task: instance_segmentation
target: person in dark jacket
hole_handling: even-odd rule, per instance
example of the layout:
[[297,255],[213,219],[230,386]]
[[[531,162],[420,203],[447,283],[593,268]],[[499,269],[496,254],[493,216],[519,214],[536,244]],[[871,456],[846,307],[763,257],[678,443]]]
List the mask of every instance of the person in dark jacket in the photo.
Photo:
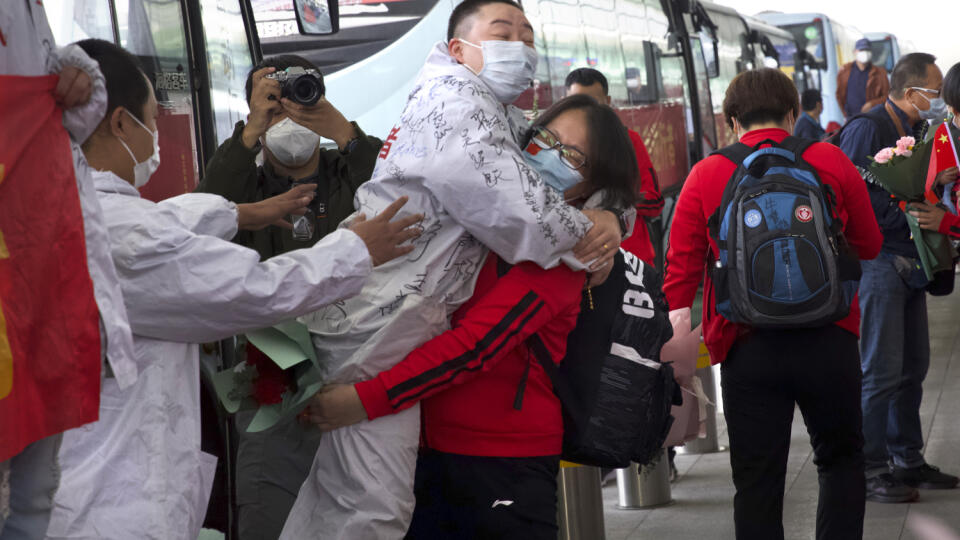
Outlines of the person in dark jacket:
[[[209,161],[197,191],[218,194],[236,203],[255,202],[287,191],[294,183],[317,183],[318,187],[311,209],[314,215],[312,238],[301,240],[295,239],[290,231],[274,227],[252,233],[239,233],[234,241],[257,250],[264,259],[284,252],[311,246],[337,227],[342,220],[354,212],[353,199],[357,187],[369,179],[382,144],[380,139],[365,134],[355,122],[350,122],[326,99],[322,98],[313,106],[303,106],[280,96],[281,84],[266,75],[292,67],[317,68],[307,60],[294,54],[266,58],[251,71],[246,84],[246,95],[250,110],[247,122],[237,122],[233,135],[220,146]],[[337,149],[319,147],[320,136],[333,140]],[[263,151],[263,166],[258,166],[255,159]]]
[[820,91],[816,89],[809,89],[804,91],[801,97],[801,105],[802,111],[800,117],[798,118],[793,132],[794,136],[819,141],[824,137],[825,131],[820,122],[820,118],[823,108],[823,104]]
[[[922,386],[929,364],[929,340],[925,288],[928,283],[905,217],[896,200],[878,184],[871,182],[868,187],[874,212],[883,233],[883,248],[878,258],[863,263],[859,302],[863,318],[860,347],[863,375],[862,401],[868,500],[887,503],[910,502],[918,498],[917,488],[951,488],[957,485],[957,477],[945,474],[925,462],[922,452],[923,436],[919,410],[922,398]],[[914,53],[902,56],[893,70],[890,95],[885,102],[850,120],[836,139],[839,147],[869,177],[870,157],[883,148],[896,146],[897,139],[908,135],[922,141],[927,120],[942,119],[947,114],[940,93],[943,78],[933,56],[925,53]]]
[[[856,343],[860,319],[855,302],[846,318],[818,328],[763,329],[732,323],[718,313],[711,272],[719,256],[717,241],[708,230],[708,220],[719,208],[725,187],[738,165],[717,153],[697,163],[687,178],[678,199],[671,229],[664,291],[671,310],[692,306],[703,278],[703,337],[713,363],[721,363],[724,411],[729,434],[731,464],[736,493],[734,500],[734,521],[737,540],[776,540],[785,538],[782,520],[785,477],[794,409],[798,405],[811,437],[820,483],[816,538],[820,540],[861,540],[865,505],[860,402],[860,368]],[[791,132],[798,113],[798,94],[790,78],[778,70],[767,68],[740,73],[729,85],[722,107],[729,126],[738,134],[740,142],[752,148],[768,139],[781,143]],[[845,238],[862,260],[875,257],[880,249],[881,237],[863,181],[852,164],[836,147],[825,143],[812,143],[801,157],[818,172],[821,181],[833,191]]]
[[[356,189],[370,178],[382,143],[378,138],[365,135],[356,123],[350,122],[324,97],[313,106],[305,107],[280,96],[281,84],[266,76],[290,67],[317,68],[312,63],[294,54],[266,58],[252,70],[246,81],[246,95],[250,110],[247,121],[237,122],[233,135],[220,146],[209,161],[197,191],[218,194],[238,204],[256,202],[287,191],[295,184],[316,183],[317,191],[310,207],[313,232],[309,238],[296,239],[290,230],[275,227],[237,234],[234,241],[257,251],[262,259],[311,246],[336,229],[339,223],[354,212],[353,200]],[[302,482],[307,476],[319,442],[319,432],[305,429],[294,421],[281,422],[272,429],[257,433],[247,433],[245,429],[253,413],[239,413],[236,418],[239,443],[236,465],[239,539],[244,540],[264,540],[278,538]],[[321,135],[337,143],[337,149],[320,148],[319,142]],[[256,160],[262,151],[264,165],[258,166]]]
[[850,118],[875,106],[884,102],[890,89],[890,83],[885,69],[871,63],[872,55],[870,41],[864,38],[857,41],[855,45],[855,61],[843,65],[838,73],[836,98],[846,119]]
[[[564,357],[567,338],[578,318],[586,275],[561,265],[546,271],[530,261],[517,264],[501,275],[499,257],[491,252],[480,271],[474,295],[453,316],[452,329],[423,344],[394,367],[356,385],[331,386],[317,395],[305,415],[324,431],[400,412],[421,401],[423,422],[415,485],[416,505],[407,539],[468,538],[515,538],[553,540],[557,538],[556,483],[563,437],[561,405],[543,368],[534,359],[524,341],[537,332],[556,363]],[[579,178],[579,182],[563,190],[565,198],[573,205],[612,204],[623,208],[636,203],[637,167],[629,134],[612,109],[587,96],[577,95],[560,100],[535,122],[527,148],[552,162],[557,175],[532,162],[556,190],[559,177]],[[517,385],[529,368],[521,409],[514,408]]]

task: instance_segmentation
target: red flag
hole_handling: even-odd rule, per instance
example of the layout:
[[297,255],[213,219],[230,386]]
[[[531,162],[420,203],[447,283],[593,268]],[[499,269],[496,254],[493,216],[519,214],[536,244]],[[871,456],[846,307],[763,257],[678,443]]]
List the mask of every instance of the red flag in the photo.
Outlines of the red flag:
[[955,142],[951,140],[951,136],[948,128],[948,124],[945,122],[938,127],[932,140],[933,147],[926,182],[926,189],[931,192],[936,175],[946,169],[957,166]]
[[68,135],[61,123],[61,111],[51,94],[57,83],[57,76],[37,77],[0,76],[0,259],[0,440],[0,462],[5,461],[34,441],[98,419],[101,366],[98,315],[87,265],[83,224]]

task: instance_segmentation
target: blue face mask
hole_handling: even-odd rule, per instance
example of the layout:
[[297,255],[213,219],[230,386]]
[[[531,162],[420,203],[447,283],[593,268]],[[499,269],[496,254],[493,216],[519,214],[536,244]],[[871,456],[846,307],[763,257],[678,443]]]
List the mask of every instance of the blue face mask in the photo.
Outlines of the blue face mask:
[[544,149],[531,141],[524,153],[524,158],[540,175],[547,185],[562,193],[584,180],[580,172],[565,165],[561,160],[561,153],[555,149]]

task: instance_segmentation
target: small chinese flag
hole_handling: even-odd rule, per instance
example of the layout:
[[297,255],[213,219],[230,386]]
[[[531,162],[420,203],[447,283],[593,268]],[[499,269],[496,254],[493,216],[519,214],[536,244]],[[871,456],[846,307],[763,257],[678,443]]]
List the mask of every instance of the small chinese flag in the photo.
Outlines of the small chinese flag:
[[945,122],[938,127],[931,142],[933,146],[926,181],[926,197],[929,201],[934,203],[943,201],[953,214],[957,214],[956,204],[952,199],[951,194],[956,188],[953,184],[944,187],[942,200],[936,193],[934,184],[937,174],[944,170],[957,166],[958,162],[957,151],[957,137],[956,130],[951,131],[948,123]]

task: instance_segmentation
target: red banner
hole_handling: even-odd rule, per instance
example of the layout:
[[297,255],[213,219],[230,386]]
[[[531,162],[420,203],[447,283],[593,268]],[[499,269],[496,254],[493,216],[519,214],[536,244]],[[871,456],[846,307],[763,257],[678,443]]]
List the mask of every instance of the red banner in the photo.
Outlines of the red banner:
[[34,441],[98,419],[101,366],[98,313],[87,267],[83,223],[68,136],[61,123],[61,111],[51,95],[57,81],[56,76],[40,77],[0,76],[0,291],[0,462],[7,460]]
[[147,184],[140,191],[143,198],[156,202],[172,197],[192,192],[198,184],[195,158],[196,154],[193,143],[193,131],[190,114],[178,113],[161,106],[157,120],[158,142],[160,149],[160,165]]
[[679,187],[689,172],[687,153],[687,138],[684,115],[684,106],[680,103],[659,103],[640,107],[625,107],[617,110],[622,121],[629,128],[639,133],[648,151],[658,178],[661,192],[667,191],[674,186]]

